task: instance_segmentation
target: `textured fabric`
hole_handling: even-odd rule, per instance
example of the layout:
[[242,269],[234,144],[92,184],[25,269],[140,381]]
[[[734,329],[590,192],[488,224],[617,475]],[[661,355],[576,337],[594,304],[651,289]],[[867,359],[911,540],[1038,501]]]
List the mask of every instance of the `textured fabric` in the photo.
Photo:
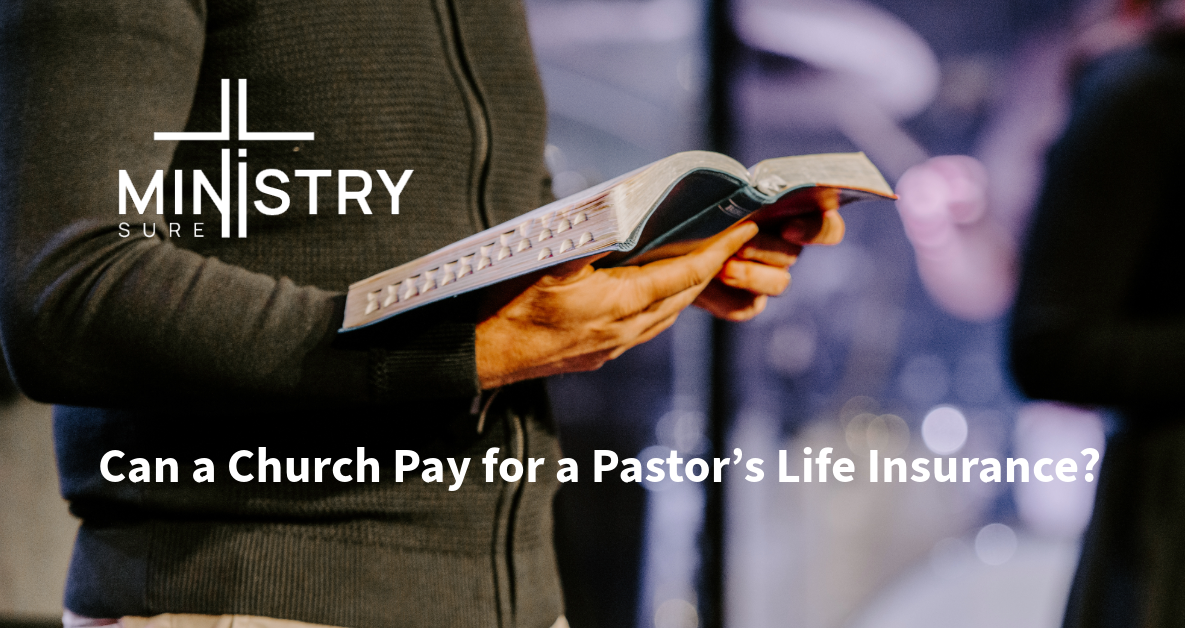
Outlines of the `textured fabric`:
[[101,626],[112,626],[118,628],[333,628],[315,624],[255,616],[235,615],[160,614],[153,617],[143,617],[129,616],[118,618],[104,619],[88,618],[66,611],[63,616],[63,628],[93,628]]
[[222,615],[218,616],[206,615],[172,614],[163,614],[148,618],[138,617],[122,617],[119,623],[120,628],[333,628],[316,624],[245,615]]
[[[438,3],[288,3],[284,8],[267,2],[194,4],[180,1],[163,4],[30,2],[3,10],[3,163],[7,180],[0,197],[5,208],[0,245],[6,268],[2,319],[5,348],[19,385],[34,398],[83,405],[132,403],[123,390],[127,373],[138,372],[147,386],[139,400],[172,402],[193,391],[363,401],[374,365],[370,352],[336,352],[328,348],[343,306],[339,293],[351,282],[397,265],[539,205],[544,111],[518,2],[470,3],[462,20],[438,13]],[[322,179],[318,216],[304,212],[305,180],[290,183],[294,207],[279,217],[249,211],[248,239],[216,238],[217,214],[207,201],[205,214],[154,217],[161,236],[169,219],[190,235],[197,220],[204,222],[205,238],[119,238],[115,202],[120,168],[143,187],[158,169],[204,170],[210,181],[219,180],[220,148],[247,148],[249,179],[267,167],[288,173],[306,169],[415,170],[392,216],[389,195],[377,181],[368,199],[374,214],[363,216],[352,201],[346,215],[337,215],[336,182]],[[247,78],[252,130],[315,132],[313,143],[260,142],[155,142],[154,131],[209,131],[220,127],[219,80]],[[404,388],[404,372],[386,380],[406,397],[472,396],[473,385],[452,389]],[[453,71],[458,47],[478,51],[479,67]],[[174,178],[167,175],[165,195],[171,205]],[[475,122],[468,100],[487,115]],[[185,198],[191,201],[191,175],[184,178]]]
[[[494,445],[502,457],[558,457],[540,384],[507,388],[490,411],[487,429],[477,435],[469,403],[479,392],[474,355],[474,302],[452,299],[355,345],[334,343],[347,285],[534,208],[544,200],[544,108],[520,2],[245,0],[90,1],[20,0],[0,7],[0,335],[14,380],[32,398],[55,403],[56,446],[63,493],[83,521],[67,585],[66,608],[93,617],[173,613],[246,614],[346,626],[549,626],[562,610],[549,533],[554,476],[548,471],[535,483],[483,483],[478,456]],[[381,464],[380,483],[236,483],[224,467],[232,452],[262,448],[276,459],[355,457],[358,446]],[[237,79],[248,79],[248,129],[257,132],[313,132],[314,141],[154,141],[154,132],[211,132],[221,128],[220,80],[231,79],[231,102],[238,101]],[[232,233],[237,234],[237,168],[247,164],[247,238],[220,238],[220,214],[206,197],[201,215],[192,214],[193,170],[221,189],[221,149],[230,149]],[[393,481],[394,449],[415,449],[425,457],[476,457],[464,487]],[[180,483],[109,483],[99,477],[99,456],[114,448],[127,453],[115,470],[127,472],[130,458],[176,458]],[[394,181],[408,168],[414,172],[391,214],[391,196],[377,179],[368,198],[369,216],[351,199],[340,214],[338,170],[386,171]],[[163,169],[165,215],[117,214],[120,169],[140,191]],[[263,215],[253,203],[279,204],[253,186],[265,168],[285,172],[292,207],[280,216]],[[192,461],[203,456],[216,462],[216,483],[191,483]],[[308,182],[296,170],[331,170],[319,183],[315,215],[309,214]],[[184,213],[174,214],[176,170],[183,172]]]
[[1183,524],[1184,198],[1184,86],[1183,33],[1140,48],[1113,54],[1094,63],[1079,78],[1069,128],[1049,156],[1045,188],[1030,238],[1012,324],[1012,366],[1016,377],[1029,396],[1117,408],[1125,422],[1109,441],[1100,473],[1095,506],[1064,620],[1067,628],[1166,627],[1183,626]]

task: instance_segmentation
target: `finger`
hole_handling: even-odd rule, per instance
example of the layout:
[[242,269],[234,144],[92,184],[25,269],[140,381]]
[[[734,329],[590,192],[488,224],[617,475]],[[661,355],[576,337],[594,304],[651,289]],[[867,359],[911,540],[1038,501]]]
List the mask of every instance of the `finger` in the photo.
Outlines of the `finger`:
[[767,233],[760,233],[738,251],[737,258],[748,260],[779,267],[786,268],[794,264],[803,247],[792,243],[779,236]]
[[837,244],[843,239],[845,232],[845,223],[837,210],[824,212],[824,220],[820,232],[811,240],[810,244],[827,245],[832,245]]
[[630,335],[636,335],[642,330],[651,326],[665,318],[686,308],[704,291],[708,283],[691,287],[652,304],[643,310],[618,321],[626,325]]
[[737,322],[748,320],[762,312],[768,301],[768,297],[764,295],[757,295],[743,290],[732,288],[719,282],[714,282],[696,299],[695,304],[722,319]]
[[839,209],[841,192],[838,188],[824,187],[815,190],[814,197],[821,210],[825,212],[834,211]]
[[479,309],[479,320],[486,319],[501,309],[534,284],[539,284],[545,287],[566,285],[583,279],[596,271],[590,263],[609,254],[609,251],[599,254],[568,261],[539,272],[533,272],[504,281],[485,289],[484,298]]
[[791,275],[786,269],[760,263],[735,259],[728,260],[716,278],[729,287],[745,290],[755,294],[776,296],[784,292],[790,283]]
[[820,233],[825,221],[825,212],[810,212],[790,219],[786,222],[780,231],[780,236],[786,241],[794,245],[804,245],[810,243]]
[[673,325],[677,320],[680,312],[677,312],[669,317],[659,322],[642,332],[633,343],[633,346],[639,345],[649,341]]
[[717,274],[727,260],[731,257],[758,232],[758,225],[747,221],[733,226],[705,241],[700,247],[685,255],[656,262],[641,267],[641,272],[633,276],[633,289],[636,295],[633,304],[638,312],[653,303],[690,288],[703,284]]
[[621,337],[625,339],[621,342],[628,347],[644,342],[661,331],[661,329],[652,333],[649,331],[663,325],[665,321],[674,321],[681,311],[694,302],[704,290],[705,286],[701,285],[686,290],[656,303],[642,312],[618,322],[622,327]]

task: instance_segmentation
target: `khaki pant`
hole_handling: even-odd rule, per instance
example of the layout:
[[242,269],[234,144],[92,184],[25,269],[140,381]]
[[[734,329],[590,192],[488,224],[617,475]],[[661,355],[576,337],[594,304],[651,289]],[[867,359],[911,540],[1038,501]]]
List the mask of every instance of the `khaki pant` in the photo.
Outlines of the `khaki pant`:
[[[103,626],[110,626],[116,628],[336,628],[327,626],[289,620],[247,615],[162,614],[151,617],[126,616],[119,619],[95,619],[82,617],[69,611],[64,611],[64,628],[97,628]],[[560,616],[550,628],[569,628],[565,617]]]

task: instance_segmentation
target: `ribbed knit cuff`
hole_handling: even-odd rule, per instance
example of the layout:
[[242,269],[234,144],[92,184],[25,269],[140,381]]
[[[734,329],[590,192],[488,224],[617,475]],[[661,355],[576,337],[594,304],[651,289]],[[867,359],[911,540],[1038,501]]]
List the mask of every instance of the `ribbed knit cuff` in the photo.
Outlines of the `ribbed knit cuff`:
[[475,327],[473,323],[457,322],[445,322],[423,332],[410,346],[398,350],[372,349],[372,370],[374,394],[377,401],[383,403],[401,400],[461,398],[476,396],[480,391],[475,354]]

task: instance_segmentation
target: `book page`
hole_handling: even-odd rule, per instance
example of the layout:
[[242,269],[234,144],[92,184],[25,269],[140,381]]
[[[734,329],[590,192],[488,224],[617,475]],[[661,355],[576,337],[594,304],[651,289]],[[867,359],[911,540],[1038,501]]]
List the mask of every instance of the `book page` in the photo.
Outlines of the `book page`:
[[887,197],[895,196],[890,186],[881,174],[862,152],[854,153],[835,153],[777,158],[760,161],[751,171],[751,184],[761,192],[770,196],[790,187],[816,185],[863,190]]

